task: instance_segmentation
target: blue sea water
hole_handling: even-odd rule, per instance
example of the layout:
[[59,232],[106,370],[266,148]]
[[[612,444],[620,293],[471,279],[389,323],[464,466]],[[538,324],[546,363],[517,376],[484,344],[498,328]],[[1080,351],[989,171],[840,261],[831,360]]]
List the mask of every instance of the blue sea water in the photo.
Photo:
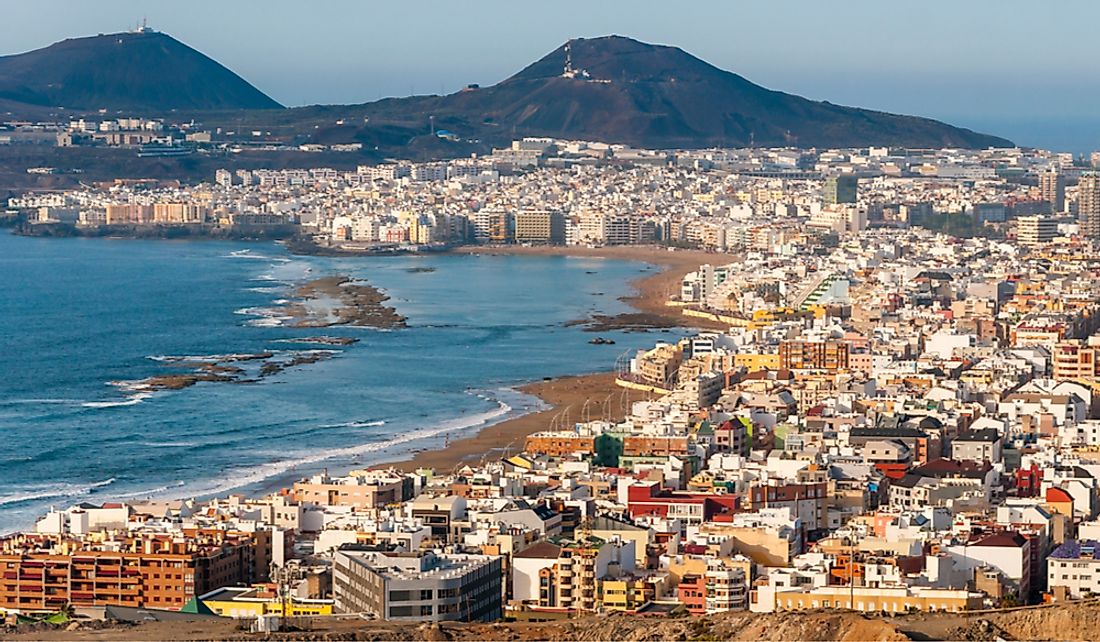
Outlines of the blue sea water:
[[[26,527],[51,506],[150,497],[206,496],[231,490],[260,491],[328,466],[332,471],[407,457],[414,448],[442,448],[444,441],[541,406],[536,398],[517,392],[513,386],[546,377],[610,369],[621,352],[653,344],[653,335],[610,332],[617,345],[588,345],[591,335],[564,323],[596,312],[615,314],[628,308],[617,298],[630,293],[629,281],[651,268],[641,263],[587,258],[443,255],[370,258],[293,257],[277,244],[79,239],[39,239],[0,235],[0,533]],[[302,283],[331,273],[366,279],[392,296],[390,304],[410,320],[408,329],[331,328],[319,331],[281,327],[261,313]],[[292,368],[253,384],[206,382],[181,390],[137,394],[120,384],[173,371],[161,358],[324,348],[286,343],[287,339],[322,334],[359,337],[328,360]]]

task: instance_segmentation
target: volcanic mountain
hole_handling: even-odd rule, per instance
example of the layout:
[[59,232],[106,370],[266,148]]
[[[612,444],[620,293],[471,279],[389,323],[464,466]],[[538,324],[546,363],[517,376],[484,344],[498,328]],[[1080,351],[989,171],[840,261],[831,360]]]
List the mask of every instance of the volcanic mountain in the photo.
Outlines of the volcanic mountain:
[[486,88],[474,88],[444,96],[423,96],[386,100],[359,106],[363,114],[380,123],[414,126],[422,132],[428,120],[459,135],[501,141],[520,136],[544,136],[612,142],[652,148],[694,148],[716,146],[748,146],[852,147],[873,145],[980,148],[990,146],[1012,146],[1009,141],[927,119],[835,105],[764,88],[732,72],[722,70],[675,47],[649,44],[619,36],[572,40],[502,82]]
[[62,107],[73,110],[130,110],[148,113],[176,110],[251,109],[279,109],[281,105],[214,60],[169,36],[149,29],[139,31],[64,40],[44,48],[20,54],[0,57],[0,104],[22,104],[47,107]]

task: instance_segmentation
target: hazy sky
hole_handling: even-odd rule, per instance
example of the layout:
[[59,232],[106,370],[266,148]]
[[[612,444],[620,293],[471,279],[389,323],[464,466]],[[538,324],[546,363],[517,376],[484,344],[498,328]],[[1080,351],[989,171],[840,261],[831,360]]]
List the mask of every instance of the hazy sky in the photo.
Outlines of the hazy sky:
[[467,83],[493,84],[571,39],[617,33],[649,42],[674,45],[762,85],[819,100],[936,118],[1011,138],[1019,143],[1083,150],[1100,148],[1100,58],[1096,57],[1095,28],[1100,22],[1100,2],[1085,0],[989,0],[898,2],[883,0],[696,2],[634,0],[462,1],[373,2],[257,0],[191,0],[187,2],[120,0],[8,0],[0,10],[0,53],[20,53],[68,37],[126,30],[146,16],[151,27],[168,33],[226,65],[277,100],[287,105],[364,102],[388,96],[455,91]]

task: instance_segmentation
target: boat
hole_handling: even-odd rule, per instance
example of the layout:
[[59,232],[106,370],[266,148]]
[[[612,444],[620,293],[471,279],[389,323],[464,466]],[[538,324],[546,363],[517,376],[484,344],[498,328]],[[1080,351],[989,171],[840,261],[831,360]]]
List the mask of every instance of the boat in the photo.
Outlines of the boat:
[[589,344],[598,345],[615,345],[615,340],[601,337],[597,337],[588,341]]

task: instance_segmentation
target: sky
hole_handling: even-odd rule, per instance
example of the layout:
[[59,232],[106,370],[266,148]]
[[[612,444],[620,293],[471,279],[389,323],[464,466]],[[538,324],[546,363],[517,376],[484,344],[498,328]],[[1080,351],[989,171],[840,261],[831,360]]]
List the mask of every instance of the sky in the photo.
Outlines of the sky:
[[763,86],[834,103],[930,117],[1012,139],[1019,144],[1082,152],[1100,147],[1100,59],[1095,52],[1094,26],[1100,23],[1100,3],[1093,0],[991,0],[896,2],[879,0],[791,1],[555,0],[536,3],[516,0],[386,2],[321,0],[204,0],[143,2],[138,0],[8,0],[0,10],[0,55],[32,50],[65,38],[128,30],[142,20],[216,59],[284,105],[366,102],[389,96],[454,92],[470,82],[488,85],[500,81],[574,37],[620,34],[653,43],[674,45]]

